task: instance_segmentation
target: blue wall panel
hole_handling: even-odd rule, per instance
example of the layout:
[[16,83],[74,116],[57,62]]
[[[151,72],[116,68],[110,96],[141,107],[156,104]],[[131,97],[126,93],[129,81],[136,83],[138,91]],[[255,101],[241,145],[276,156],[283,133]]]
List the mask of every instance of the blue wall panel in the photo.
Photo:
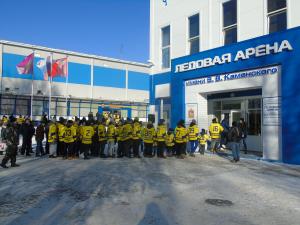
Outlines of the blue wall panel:
[[102,67],[98,67],[94,66],[94,86],[103,86],[119,88],[125,88],[126,86],[126,74],[125,70],[114,69]]
[[91,66],[86,64],[82,64],[69,62],[68,65],[68,72],[69,76],[68,81],[69,83],[80,84],[90,85],[91,83]]
[[[24,60],[26,56],[8,53],[3,53],[3,59],[2,57],[3,63],[2,61],[3,69],[3,77],[12,78],[28,79],[32,79],[32,75],[30,74],[18,74],[16,67],[20,62]],[[43,80],[43,75],[40,69],[39,70],[36,66],[37,62],[42,58],[39,58],[35,57],[34,62],[34,80]]]
[[[184,96],[184,81],[186,80],[220,74],[229,73],[274,65],[281,65],[282,77],[281,75],[282,105],[281,111],[282,119],[282,140],[283,162],[295,164],[300,164],[300,143],[296,137],[300,132],[300,125],[299,121],[300,115],[300,78],[299,74],[300,68],[300,44],[299,40],[300,32],[300,27],[268,35],[226,46],[202,52],[192,55],[172,60],[171,89],[172,117],[172,126],[174,126],[179,119],[184,118],[184,109],[185,105]],[[231,53],[234,57],[238,50],[243,50],[261,45],[270,44],[284,40],[288,40],[293,47],[293,51],[286,51],[276,54],[272,54],[259,57],[252,57],[247,60],[228,63],[200,69],[183,72],[179,73],[175,73],[176,65],[205,58],[209,58],[213,56]]]
[[149,74],[136,72],[130,71],[128,73],[128,87],[129,89],[144,90],[148,91],[149,89]]

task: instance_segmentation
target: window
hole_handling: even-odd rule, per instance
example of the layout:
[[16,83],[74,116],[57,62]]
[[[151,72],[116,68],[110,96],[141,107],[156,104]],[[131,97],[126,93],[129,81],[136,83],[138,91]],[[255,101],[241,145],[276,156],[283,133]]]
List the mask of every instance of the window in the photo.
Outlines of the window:
[[257,99],[249,99],[248,102],[248,134],[251,135],[261,135],[261,99],[259,98]]
[[279,31],[286,30],[287,28],[287,9],[286,0],[268,0],[268,25],[268,32],[271,33],[277,32]]
[[199,14],[189,17],[189,48],[190,54],[198,53],[200,51],[199,38]]
[[232,0],[223,3],[223,29],[224,41],[224,45],[232,44],[237,42],[237,2],[236,0]]
[[163,69],[170,68],[170,26],[169,26],[162,28],[162,67]]

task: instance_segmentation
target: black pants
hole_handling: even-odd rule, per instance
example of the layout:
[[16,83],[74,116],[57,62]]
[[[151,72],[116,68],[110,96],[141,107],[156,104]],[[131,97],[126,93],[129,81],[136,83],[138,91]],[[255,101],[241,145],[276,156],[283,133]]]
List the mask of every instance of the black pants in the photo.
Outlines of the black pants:
[[124,142],[124,152],[126,157],[131,157],[131,151],[132,145],[132,141],[133,140],[129,139],[125,141]]
[[91,144],[83,144],[82,142],[81,147],[82,151],[83,149],[84,155],[84,159],[87,159],[88,157],[91,146]]
[[185,154],[186,154],[186,143],[175,143],[175,147],[176,155],[179,156]]
[[124,155],[124,142],[119,140],[118,143],[117,157],[123,157]]
[[105,151],[106,140],[102,140],[104,141],[99,141],[99,145],[100,151],[99,150],[100,157],[105,157],[104,151]]
[[97,138],[93,138],[92,140],[91,149],[91,155],[95,157],[99,156],[99,143]]
[[63,154],[64,157],[69,157],[73,156],[73,157],[75,156],[74,147],[74,145],[75,147],[74,142],[70,143],[66,143],[65,146],[64,156]]
[[30,154],[31,150],[32,150],[31,147],[32,146],[31,143],[31,138],[23,138],[23,141],[21,149],[21,154],[24,154],[26,151],[26,155]]
[[76,141],[75,140],[73,149],[75,156],[79,157],[80,152],[81,142],[80,141]]
[[49,147],[48,138],[46,138],[45,152],[47,154],[49,154]]
[[6,153],[3,159],[1,164],[3,165],[7,165],[6,164],[10,159],[12,166],[16,164],[17,148],[18,150],[17,145],[9,145],[8,147],[7,145]]
[[164,141],[158,141],[157,144],[157,157],[164,157],[165,143]]
[[58,141],[57,146],[57,156],[63,156],[65,152],[65,143],[62,141]]
[[153,156],[153,143],[144,143],[145,148],[144,151],[144,156]]
[[140,141],[141,143],[140,139],[133,139],[132,141],[133,153],[134,157],[138,157],[139,155],[139,151]]
[[201,145],[200,143],[199,148],[199,150],[200,154],[204,155],[205,149],[205,145]]

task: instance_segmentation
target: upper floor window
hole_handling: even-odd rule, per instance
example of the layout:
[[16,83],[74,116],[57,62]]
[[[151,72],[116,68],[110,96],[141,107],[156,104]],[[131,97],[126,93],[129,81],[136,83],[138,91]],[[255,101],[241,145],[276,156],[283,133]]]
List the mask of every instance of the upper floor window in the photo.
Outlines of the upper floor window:
[[189,18],[189,50],[190,54],[198,53],[200,51],[199,34],[199,14],[197,14],[190,17]]
[[268,16],[268,31],[269,33],[273,33],[279,31],[281,31],[287,29],[287,7],[286,0],[268,0],[267,8]]
[[162,39],[161,53],[162,59],[162,67],[163,69],[168,68],[170,68],[170,26],[167,26],[161,29]]
[[231,0],[223,3],[223,29],[224,41],[224,45],[226,45],[237,42],[237,1],[235,0]]

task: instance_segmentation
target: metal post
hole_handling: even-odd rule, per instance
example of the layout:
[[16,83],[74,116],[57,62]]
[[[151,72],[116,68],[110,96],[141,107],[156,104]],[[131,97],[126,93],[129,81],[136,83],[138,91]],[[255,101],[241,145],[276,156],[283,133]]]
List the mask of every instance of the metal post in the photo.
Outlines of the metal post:
[[128,98],[128,68],[126,65],[126,80],[125,89],[126,87],[125,92],[125,99],[127,102]]
[[[30,118],[33,119],[33,97],[34,93],[33,95],[34,90],[34,86],[33,82],[34,78],[34,58],[35,58],[33,55],[33,68],[32,72],[31,87],[31,97],[30,112]],[[35,50],[33,50],[33,54],[35,54]]]
[[163,119],[163,99],[161,99],[160,104],[160,119]]

